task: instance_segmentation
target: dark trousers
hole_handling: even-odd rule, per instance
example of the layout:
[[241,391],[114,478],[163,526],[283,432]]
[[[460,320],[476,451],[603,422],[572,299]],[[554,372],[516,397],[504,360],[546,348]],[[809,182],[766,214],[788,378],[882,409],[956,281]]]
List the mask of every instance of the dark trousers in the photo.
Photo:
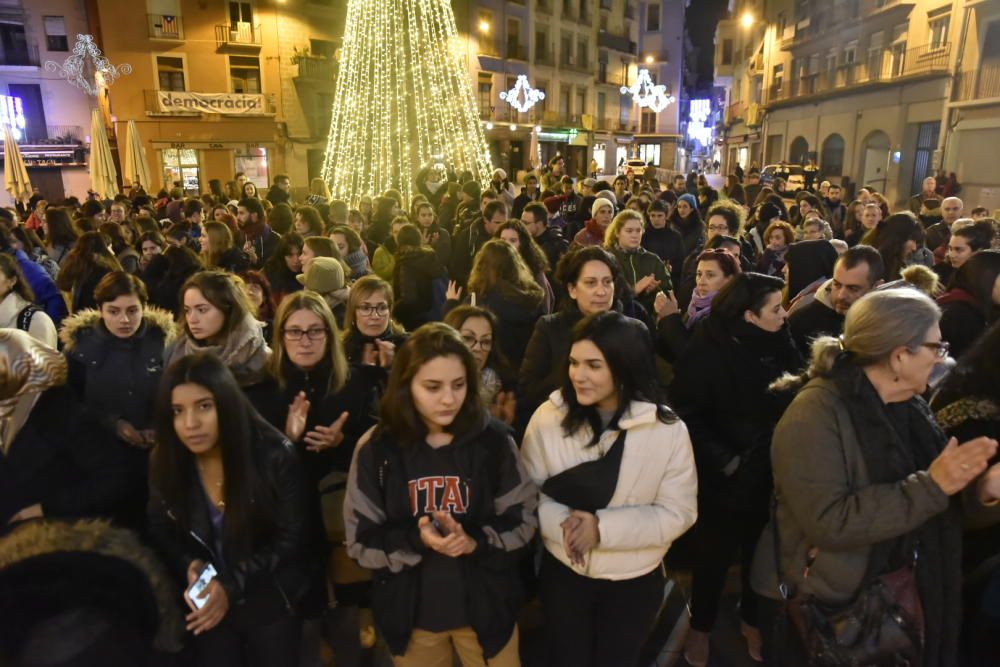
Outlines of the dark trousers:
[[637,663],[641,649],[653,625],[662,602],[665,582],[662,568],[633,579],[618,581],[595,579],[579,575],[546,552],[543,557],[539,581],[549,667],[633,667]]
[[757,596],[753,591],[749,581],[752,562],[758,539],[767,521],[767,512],[742,512],[702,502],[699,507],[699,517],[692,536],[696,560],[692,571],[691,628],[704,632],[712,632],[729,569],[739,550],[741,570],[741,593],[740,610],[743,621],[757,628]]
[[281,616],[266,624],[244,625],[233,619],[232,609],[218,626],[192,639],[191,644],[192,665],[199,667],[298,667],[302,628],[302,618],[290,614]]

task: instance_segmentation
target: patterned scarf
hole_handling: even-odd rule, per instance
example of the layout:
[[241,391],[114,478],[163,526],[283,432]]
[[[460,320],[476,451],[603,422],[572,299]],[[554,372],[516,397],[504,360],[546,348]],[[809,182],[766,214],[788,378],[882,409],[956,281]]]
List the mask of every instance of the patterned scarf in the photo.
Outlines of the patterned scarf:
[[701,296],[696,288],[687,309],[687,316],[685,324],[688,329],[692,329],[696,323],[705,317],[710,314],[712,301],[718,292],[717,290]]
[[27,420],[32,408],[40,394],[52,387],[63,385],[67,379],[67,364],[65,358],[57,351],[36,340],[23,331],[11,329],[0,329],[0,451],[6,454],[17,435]]

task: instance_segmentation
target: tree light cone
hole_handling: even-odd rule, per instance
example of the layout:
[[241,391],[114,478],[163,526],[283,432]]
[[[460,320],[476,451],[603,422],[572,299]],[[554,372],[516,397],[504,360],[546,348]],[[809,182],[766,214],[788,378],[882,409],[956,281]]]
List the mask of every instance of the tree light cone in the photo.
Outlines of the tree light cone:
[[441,162],[458,173],[468,170],[483,186],[490,181],[492,169],[486,140],[466,67],[455,51],[457,36],[453,11],[448,0],[349,0],[341,64],[336,86],[326,155],[322,174],[335,198],[344,199],[354,207],[363,195],[376,196],[395,188],[407,202],[414,190],[413,178],[422,167]]

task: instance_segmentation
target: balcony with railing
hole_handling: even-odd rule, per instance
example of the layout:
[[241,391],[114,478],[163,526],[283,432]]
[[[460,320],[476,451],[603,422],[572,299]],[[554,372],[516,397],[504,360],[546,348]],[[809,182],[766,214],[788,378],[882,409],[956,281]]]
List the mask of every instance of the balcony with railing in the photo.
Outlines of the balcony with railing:
[[956,78],[953,88],[952,102],[965,102],[992,99],[1000,99],[1000,62],[990,62],[982,65],[979,69],[963,71]]
[[[206,112],[200,111],[196,93],[181,91],[169,91],[147,89],[143,91],[146,116],[199,116]],[[274,93],[245,94],[233,94],[233,96],[241,98],[256,97],[261,98],[260,113],[236,114],[231,115],[249,118],[257,116],[269,116],[277,113],[277,101]],[[181,98],[173,101],[172,97]],[[170,95],[171,92],[176,92],[176,95]],[[228,115],[224,112],[217,115]]]
[[766,104],[770,106],[795,103],[814,96],[826,96],[847,91],[847,89],[892,84],[916,78],[947,74],[950,50],[950,43],[937,46],[927,45],[899,52],[885,50],[881,55],[866,62],[858,62],[841,65],[835,69],[820,73],[810,73],[795,80],[785,82],[767,89]]
[[337,69],[336,62],[331,58],[312,56],[301,56],[296,60],[297,70],[295,79],[302,82],[315,83],[327,83],[332,84],[335,78]]
[[628,36],[622,36],[614,34],[606,30],[601,30],[598,34],[598,46],[601,48],[606,48],[617,51],[634,55],[636,54],[636,43],[628,38]]
[[151,39],[161,40],[178,41],[184,39],[183,24],[182,16],[175,15],[148,14],[148,34]]
[[741,101],[730,104],[726,107],[724,117],[724,123],[728,126],[735,124],[735,123],[744,119],[746,106],[742,101]]
[[505,57],[510,60],[526,61],[528,60],[527,47],[522,44],[514,42],[510,42],[506,44]]
[[0,66],[33,67],[39,67],[40,63],[38,46],[34,44],[22,44],[20,45],[4,46],[0,51]]
[[628,85],[625,74],[621,68],[610,68],[606,69],[600,68],[597,77],[597,83],[619,87]]
[[240,23],[217,25],[215,31],[217,47],[221,49],[231,47],[258,49],[262,46],[262,26],[244,22]]
[[792,50],[823,38],[824,42],[842,39],[844,29],[850,28],[864,21],[884,21],[887,17],[904,18],[915,5],[914,0],[848,0],[830,7],[827,3],[816,5],[807,15],[795,17],[797,21],[787,26],[780,38],[780,47],[784,50]]

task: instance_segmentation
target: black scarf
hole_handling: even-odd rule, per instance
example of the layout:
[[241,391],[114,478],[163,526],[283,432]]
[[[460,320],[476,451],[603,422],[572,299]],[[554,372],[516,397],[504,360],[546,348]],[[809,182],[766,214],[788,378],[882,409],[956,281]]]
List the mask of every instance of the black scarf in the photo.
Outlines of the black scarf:
[[[914,397],[907,402],[886,406],[863,371],[840,360],[834,369],[833,380],[848,408],[871,484],[895,483],[918,471],[926,470],[944,447],[946,439],[922,398]],[[952,502],[948,510],[932,518],[910,533],[872,546],[869,563],[889,563],[882,572],[866,572],[866,581],[902,565],[899,559],[917,546],[919,557],[916,570],[918,588],[925,616],[926,632],[924,667],[950,667],[956,665],[961,617],[961,523],[956,503]]]

